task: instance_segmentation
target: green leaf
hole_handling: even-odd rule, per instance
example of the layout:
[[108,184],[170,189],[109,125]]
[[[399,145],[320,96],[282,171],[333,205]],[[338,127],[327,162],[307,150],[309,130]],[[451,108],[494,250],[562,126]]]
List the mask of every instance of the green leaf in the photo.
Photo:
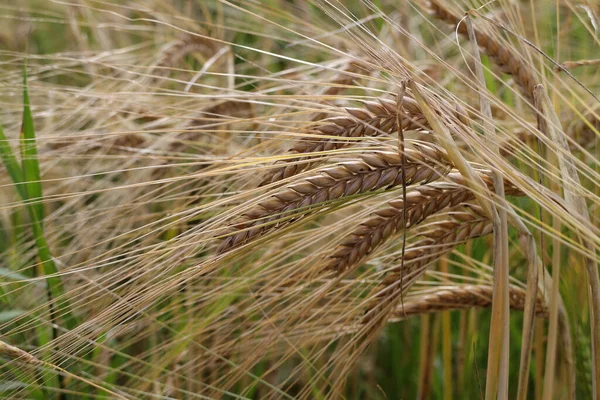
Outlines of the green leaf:
[[43,218],[42,191],[33,120],[28,92],[26,70],[24,70],[24,107],[21,137],[21,170],[3,131],[0,126],[0,157],[15,185],[16,190],[26,203],[27,210],[30,217],[38,255],[48,286],[48,297],[51,304],[51,314],[63,316],[67,329],[72,330],[77,326],[77,320],[70,310],[70,306],[65,294],[64,286],[44,235],[43,228]]
[[23,93],[24,107],[22,128],[21,137],[22,170],[28,196],[29,200],[34,202],[33,207],[36,216],[41,225],[43,226],[44,213],[42,201],[42,191],[41,178],[36,143],[35,132],[28,91],[26,67],[24,73],[24,86]]

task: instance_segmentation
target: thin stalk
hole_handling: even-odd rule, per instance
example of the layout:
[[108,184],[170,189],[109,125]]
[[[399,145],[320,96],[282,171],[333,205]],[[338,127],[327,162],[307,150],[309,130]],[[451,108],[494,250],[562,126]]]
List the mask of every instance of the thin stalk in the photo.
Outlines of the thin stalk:
[[534,375],[535,400],[542,400],[544,375],[543,369],[545,353],[543,344],[544,342],[544,329],[545,321],[541,317],[536,320],[534,347],[535,377]]
[[[404,271],[404,259],[406,247],[407,216],[408,211],[406,205],[408,204],[407,200],[406,175],[405,143],[402,125],[402,114],[403,116],[402,107],[403,101],[406,90],[406,82],[403,81],[400,86],[397,101],[397,115],[398,137],[398,147],[401,158],[402,195],[404,204],[403,211],[403,225],[402,247],[401,252],[402,256],[401,265],[401,271]],[[404,297],[402,292],[401,297],[401,303],[404,307]],[[403,275],[401,275],[401,286],[403,286]]]
[[430,326],[430,320],[431,316],[428,314],[422,314],[420,317],[420,335],[421,339],[420,342],[419,359],[418,382],[418,388],[417,399],[423,399],[423,392],[429,384],[427,377],[428,370],[427,369],[427,356],[429,352],[430,340],[429,336]]
[[567,392],[566,399],[573,400],[576,398],[576,375],[574,351],[573,346],[573,342],[570,330],[568,317],[562,298],[559,297],[558,302],[558,326],[560,345],[564,362],[566,376],[567,382],[566,386]]
[[421,316],[421,338],[420,355],[419,378],[419,385],[417,399],[422,400],[429,399],[430,397],[432,385],[431,383],[433,370],[434,350],[436,347],[438,334],[439,320],[435,315],[431,316],[426,314]]
[[[494,221],[494,288],[492,304],[492,318],[490,328],[489,353],[500,351],[498,385],[497,389],[488,383],[486,387],[486,398],[490,400],[496,396],[500,399],[508,399],[509,349],[509,327],[510,323],[509,296],[508,234],[507,214],[504,206],[497,209],[498,219]],[[482,121],[483,131],[490,147],[494,153],[499,154],[499,149],[495,140],[495,130],[493,122],[490,103],[487,94],[485,78],[477,41],[469,14],[464,17],[468,33],[474,51],[476,77],[478,81],[480,110],[482,114]],[[494,182],[496,195],[502,203],[506,203],[504,184],[502,176],[497,170],[492,169],[492,178]],[[494,382],[490,374],[496,374],[494,362],[496,362],[491,356],[488,360],[488,370],[487,382]],[[500,331],[500,336],[495,338]]]
[[[548,339],[547,344],[545,370],[544,380],[543,399],[554,399],[554,387],[556,372],[557,344],[559,332],[558,319],[558,308],[560,296],[559,285],[560,279],[561,257],[561,244],[558,236],[553,236],[552,271],[552,284],[550,292]],[[556,232],[560,232],[561,222],[559,216],[554,216],[553,221],[553,228]],[[555,166],[556,162],[552,152],[549,151],[548,158],[552,157],[550,164]],[[552,185],[555,192],[559,190],[554,180]],[[540,128],[546,127],[546,124],[540,124]]]
[[465,363],[467,351],[466,344],[467,346],[467,325],[469,314],[468,310],[463,310],[465,311],[460,311],[458,342],[457,351],[456,349],[457,359],[456,375],[457,377],[456,394],[459,398],[464,395],[463,385],[464,386]]
[[[452,330],[449,310],[441,313],[442,341],[442,358],[444,382],[443,389],[443,395],[445,400],[450,400],[453,398],[452,371]],[[448,261],[446,257],[440,259],[440,271],[444,273],[448,273]]]

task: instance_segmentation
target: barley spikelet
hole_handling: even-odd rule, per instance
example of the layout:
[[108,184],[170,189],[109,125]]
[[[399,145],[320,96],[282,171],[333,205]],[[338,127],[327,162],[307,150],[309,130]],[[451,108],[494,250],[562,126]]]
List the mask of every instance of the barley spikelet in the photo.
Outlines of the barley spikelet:
[[[533,103],[533,93],[535,85],[539,83],[532,70],[518,55],[516,51],[503,45],[492,37],[480,31],[475,30],[475,36],[478,44],[501,70],[505,73],[513,76],[516,82],[523,90],[529,101]],[[458,26],[457,31],[464,36],[468,36],[467,27],[464,22],[459,25],[460,19],[443,6],[436,0],[430,0],[429,7],[435,17],[454,26]]]
[[[407,218],[406,225],[403,216],[404,203],[401,198],[388,202],[389,207],[376,211],[374,216],[364,222],[344,239],[330,257],[325,269],[334,270],[339,273],[347,270],[356,265],[392,237],[403,230],[404,226],[410,228],[432,215],[441,211],[447,207],[455,207],[474,198],[473,193],[465,186],[463,177],[458,173],[452,173],[447,176],[448,183],[440,182],[429,184],[420,185],[407,194]],[[510,195],[523,195],[520,190],[506,182],[506,192]],[[493,191],[493,183],[489,175],[481,173],[482,178],[489,188]]]
[[[486,308],[491,306],[493,287],[488,285],[455,285],[453,286],[445,286],[438,288],[433,292],[422,295],[415,300],[405,300],[404,305],[396,308],[393,313],[391,319],[402,319],[406,316],[410,316],[419,314],[453,310],[476,308]],[[509,289],[510,297],[510,308],[517,310],[524,310],[526,291],[518,286],[511,285]],[[547,317],[547,308],[542,297],[538,297],[536,304],[536,313],[538,317]]]
[[[336,117],[323,120],[321,125],[315,127],[310,130],[310,134],[333,136],[341,138],[351,138],[369,136],[379,136],[383,133],[391,134],[397,131],[398,127],[397,120],[397,103],[392,100],[379,99],[379,102],[365,102],[365,109],[359,108],[345,108],[349,116]],[[349,144],[343,140],[331,139],[305,138],[288,151],[295,154],[302,154],[333,150],[345,147]],[[402,126],[403,130],[419,129],[428,128],[427,120],[421,112],[415,100],[409,97],[405,96],[402,102],[402,108],[404,112],[402,119]],[[284,165],[267,173],[260,185],[264,185],[288,178],[308,168],[310,164],[304,163],[296,163],[306,158],[301,157],[290,160],[286,160]]]
[[478,207],[470,205],[468,207],[458,206],[462,211],[451,212],[447,217],[435,224],[435,229],[430,229],[422,234],[422,239],[405,251],[404,258],[404,269],[401,271],[396,268],[387,273],[368,306],[365,316],[365,322],[369,322],[373,318],[377,318],[378,322],[387,320],[387,315],[403,293],[424,273],[427,267],[457,246],[471,239],[492,233],[492,223],[484,216]]
[[[303,209],[302,214],[308,214],[308,207],[343,197],[396,186],[402,184],[401,157],[399,153],[381,152],[362,156],[361,160],[344,163],[324,169],[314,176],[302,179],[257,205],[242,216],[240,221],[233,226],[234,234],[224,239],[216,251],[220,253],[243,244],[284,223],[289,222],[289,218],[282,222],[275,222],[296,210]],[[406,185],[422,182],[430,182],[449,172],[451,167],[445,152],[435,145],[413,144],[414,148],[406,149]],[[295,220],[302,216],[295,214]]]

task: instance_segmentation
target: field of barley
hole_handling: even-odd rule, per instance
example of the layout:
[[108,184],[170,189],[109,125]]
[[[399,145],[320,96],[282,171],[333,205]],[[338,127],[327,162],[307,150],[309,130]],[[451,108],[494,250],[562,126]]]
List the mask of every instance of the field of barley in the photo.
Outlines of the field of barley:
[[1,0],[0,5],[0,399],[487,399],[600,399],[600,6],[593,0]]

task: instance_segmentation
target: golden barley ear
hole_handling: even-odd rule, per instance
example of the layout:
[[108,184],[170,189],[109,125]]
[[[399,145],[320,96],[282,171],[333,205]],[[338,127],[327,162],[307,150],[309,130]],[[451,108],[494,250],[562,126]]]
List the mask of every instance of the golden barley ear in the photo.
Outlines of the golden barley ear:
[[[296,221],[312,211],[315,207],[327,202],[345,197],[393,187],[402,184],[401,163],[400,154],[392,152],[375,152],[362,156],[360,161],[348,162],[324,169],[313,176],[300,179],[255,206],[243,215],[232,227],[233,233],[222,241],[217,250],[221,253],[249,242],[267,232],[290,222],[290,218]],[[444,151],[437,146],[415,143],[411,148],[406,149],[406,170],[407,184],[433,181],[448,173],[451,167]]]
[[[493,286],[482,284],[473,285],[468,283],[462,285],[444,285],[413,300],[406,301],[403,305],[396,306],[390,319],[395,320],[426,313],[432,313],[451,310],[469,309],[476,308],[487,308],[491,307],[492,299]],[[512,284],[509,289],[510,305],[511,309],[524,311],[526,291],[520,287]],[[543,296],[537,296],[535,312],[537,317],[542,318],[547,318],[548,314],[548,309]]]
[[[378,102],[367,101],[363,102],[365,108],[345,108],[346,116],[335,117],[323,120],[306,131],[312,136],[304,138],[288,151],[300,157],[276,163],[283,165],[268,172],[261,182],[261,186],[286,179],[307,169],[318,161],[317,157],[309,155],[312,153],[329,151],[346,147],[351,145],[352,141],[343,140],[346,138],[354,138],[374,136],[391,135],[398,130],[397,118],[398,108],[396,101],[379,98]],[[407,130],[415,130],[430,129],[425,118],[413,98],[405,96],[402,101],[402,110],[404,114],[402,120],[402,129]],[[314,160],[312,163],[300,162],[309,159]],[[332,136],[335,138],[319,138],[319,136]]]
[[[404,213],[405,205],[402,199],[389,200],[387,207],[375,211],[375,215],[362,223],[347,236],[328,258],[325,269],[334,270],[339,273],[351,270],[378,248],[396,235],[402,233],[405,227],[412,228],[430,216],[443,211],[446,207],[454,207],[475,199],[472,191],[465,187],[464,179],[457,171],[447,175],[444,182],[437,182],[415,186],[406,196],[407,222],[404,221]],[[518,188],[506,182],[508,195],[522,196],[523,194]],[[488,172],[481,172],[481,177],[486,183],[489,189],[493,191],[493,183]]]
[[[533,94],[535,86],[539,81],[531,67],[521,57],[517,51],[501,43],[490,35],[475,29],[475,36],[478,44],[501,70],[505,73],[514,77],[515,81],[520,87],[531,104],[533,104]],[[464,36],[468,36],[467,25],[445,7],[437,0],[429,0],[429,7],[434,17],[456,27],[458,32]]]

